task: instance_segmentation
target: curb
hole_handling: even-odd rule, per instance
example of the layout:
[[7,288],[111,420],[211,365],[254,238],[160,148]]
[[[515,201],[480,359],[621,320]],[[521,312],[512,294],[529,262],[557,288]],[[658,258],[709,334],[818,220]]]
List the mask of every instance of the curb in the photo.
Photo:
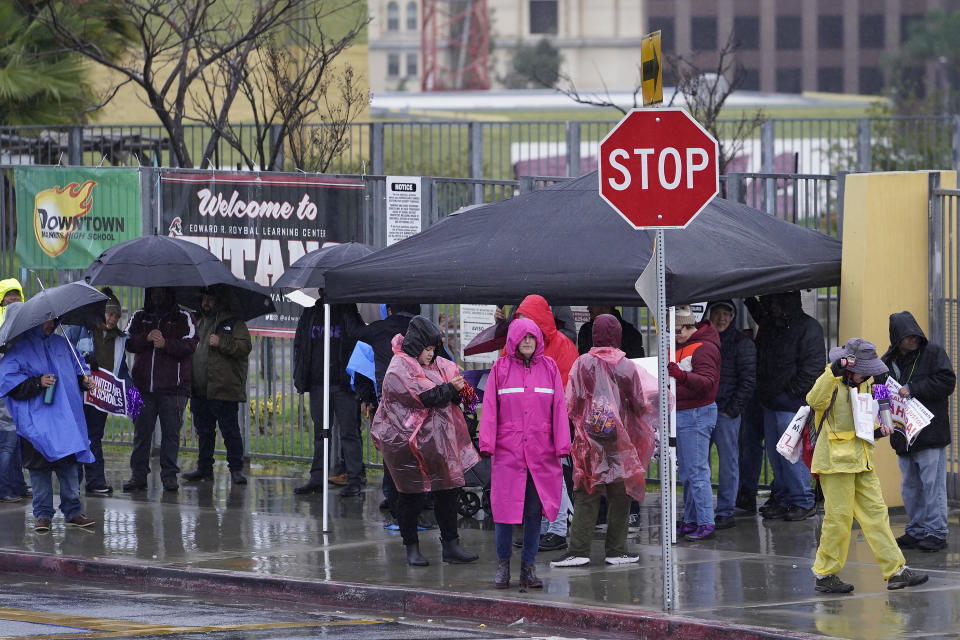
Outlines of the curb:
[[345,607],[375,612],[381,615],[411,615],[421,617],[446,617],[485,623],[509,624],[521,618],[546,627],[571,633],[591,632],[645,638],[680,638],[694,640],[717,640],[721,639],[756,640],[777,638],[810,639],[822,636],[761,627],[714,622],[647,611],[634,612],[590,606],[567,606],[557,603],[496,598],[465,593],[433,591],[403,587],[306,580],[209,569],[183,569],[166,566],[0,550],[0,572],[84,580],[93,582],[173,589],[183,592],[210,593]]

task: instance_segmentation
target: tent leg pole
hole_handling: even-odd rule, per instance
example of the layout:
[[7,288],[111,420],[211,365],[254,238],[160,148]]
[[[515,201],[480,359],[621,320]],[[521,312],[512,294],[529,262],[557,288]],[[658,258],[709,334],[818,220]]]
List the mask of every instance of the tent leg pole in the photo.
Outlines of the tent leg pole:
[[322,529],[324,533],[329,532],[329,460],[330,428],[330,333],[331,311],[330,305],[324,302],[324,356],[323,360],[324,374],[322,435],[323,439],[323,466],[324,470],[323,485],[323,516]]

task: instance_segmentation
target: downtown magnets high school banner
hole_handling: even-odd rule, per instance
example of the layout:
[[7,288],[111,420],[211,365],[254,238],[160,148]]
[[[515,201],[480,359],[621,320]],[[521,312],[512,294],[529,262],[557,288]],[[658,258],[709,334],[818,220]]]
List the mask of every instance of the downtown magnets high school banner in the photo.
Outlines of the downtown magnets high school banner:
[[[215,173],[164,169],[161,173],[161,233],[191,241],[206,248],[228,265],[236,276],[270,287],[289,265],[307,253],[330,243],[361,241],[363,183],[355,180],[318,176],[260,173]],[[260,334],[291,337],[303,308],[278,294],[273,297],[277,313],[248,322],[250,330]]]
[[44,269],[85,269],[108,247],[141,235],[141,209],[139,169],[108,169],[67,167],[20,167],[14,169],[17,219],[16,253],[21,267]]

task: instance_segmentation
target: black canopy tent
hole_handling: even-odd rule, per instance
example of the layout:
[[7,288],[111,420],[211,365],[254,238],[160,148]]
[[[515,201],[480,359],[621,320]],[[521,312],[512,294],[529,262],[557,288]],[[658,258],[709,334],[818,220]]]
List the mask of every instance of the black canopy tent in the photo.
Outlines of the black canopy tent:
[[[501,303],[519,300],[529,293],[540,293],[552,304],[578,304],[643,305],[634,284],[652,256],[654,231],[633,231],[598,195],[598,175],[594,173],[504,201],[476,207],[445,219],[413,237],[327,272],[327,294],[329,302]],[[665,231],[667,305],[717,298],[739,297],[840,284],[841,242],[735,202],[715,198],[686,229]]]

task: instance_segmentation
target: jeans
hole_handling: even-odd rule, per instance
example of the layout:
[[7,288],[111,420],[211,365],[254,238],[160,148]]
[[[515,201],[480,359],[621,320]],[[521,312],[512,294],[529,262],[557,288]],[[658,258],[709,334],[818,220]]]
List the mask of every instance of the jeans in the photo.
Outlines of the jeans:
[[141,392],[143,407],[140,414],[134,424],[134,440],[130,463],[132,479],[144,483],[150,472],[149,461],[153,434],[159,417],[161,433],[161,447],[160,454],[161,478],[175,478],[180,470],[177,462],[178,458],[180,437],[186,400],[186,396],[174,394],[164,394],[153,392]]
[[627,553],[628,520],[631,498],[626,493],[623,481],[615,483],[595,486],[593,494],[577,488],[574,493],[575,508],[568,552],[572,556],[589,557],[596,522],[601,500],[605,493],[608,508],[607,513],[607,529],[605,537],[605,557],[618,557]]
[[218,425],[225,445],[228,466],[231,471],[243,471],[243,441],[240,431],[238,416],[238,402],[221,401],[198,397],[192,397],[190,402],[194,425],[198,438],[198,451],[197,470],[206,473],[211,472],[213,467],[217,425]]
[[[528,472],[525,490],[523,516],[522,524],[523,530],[523,544],[521,552],[521,562],[529,564],[534,562],[539,548],[540,522],[542,511],[542,505],[532,478]],[[499,560],[509,560],[512,554],[513,524],[495,523],[495,536],[497,556]]]
[[791,411],[776,411],[763,407],[765,438],[768,458],[776,480],[771,490],[771,495],[778,504],[786,508],[797,507],[808,509],[814,506],[814,494],[810,486],[810,471],[802,459],[792,464],[776,451],[776,445],[795,414]]
[[[345,390],[338,386],[330,388],[330,409],[336,420],[335,428],[338,432],[345,468],[349,481],[358,485],[364,472],[360,419],[360,405],[358,397],[352,390]],[[323,471],[324,464],[323,455],[323,385],[318,385],[310,388],[309,398],[311,415],[314,423],[314,451],[310,474],[310,483],[321,485],[326,482]],[[334,450],[332,455],[336,458],[338,453]]]
[[14,496],[18,497],[26,494],[27,489],[21,465],[19,439],[16,430],[2,430],[0,434],[0,498]]
[[901,493],[909,521],[906,527],[906,533],[918,539],[930,536],[945,540],[948,534],[947,519],[946,470],[946,447],[920,450],[897,457],[902,476],[901,481]]
[[52,518],[54,514],[52,473],[56,472],[60,487],[60,501],[59,508],[68,522],[81,512],[81,503],[79,495],[79,483],[77,465],[75,461],[63,459],[53,464],[54,470],[30,471],[31,482],[33,490],[33,514],[35,518]]
[[[457,528],[458,506],[460,488],[444,490],[435,490],[431,493],[433,497],[433,507],[442,542],[449,542],[458,538]],[[404,545],[414,544],[418,543],[418,517],[423,507],[426,493],[398,493],[398,522]]]
[[716,425],[711,437],[711,442],[716,446],[718,457],[718,481],[719,487],[717,493],[716,516],[733,516],[739,485],[739,449],[738,445],[741,417],[739,416],[732,418],[723,416],[718,411]]
[[565,481],[562,485],[562,491],[560,504],[558,514],[554,521],[550,522],[544,517],[541,519],[540,532],[542,534],[552,533],[561,537],[566,538],[568,525],[568,513],[575,511],[567,489]]
[[78,478],[82,483],[86,479],[85,488],[89,491],[107,486],[105,475],[102,442],[107,414],[89,405],[84,405],[83,409],[91,451],[95,459],[93,463],[85,464],[78,464]]
[[741,415],[739,449],[739,482],[745,493],[755,497],[758,490],[764,455],[764,434],[763,409],[756,401],[750,401]]
[[676,412],[678,475],[683,487],[684,503],[684,522],[702,525],[713,525],[715,521],[709,456],[711,434],[716,423],[717,411],[715,402],[705,406]]

